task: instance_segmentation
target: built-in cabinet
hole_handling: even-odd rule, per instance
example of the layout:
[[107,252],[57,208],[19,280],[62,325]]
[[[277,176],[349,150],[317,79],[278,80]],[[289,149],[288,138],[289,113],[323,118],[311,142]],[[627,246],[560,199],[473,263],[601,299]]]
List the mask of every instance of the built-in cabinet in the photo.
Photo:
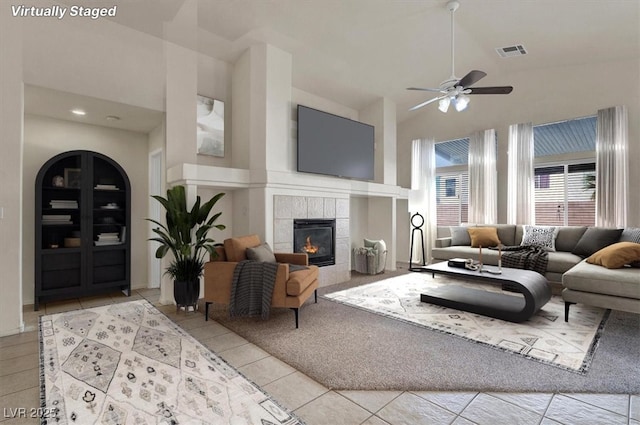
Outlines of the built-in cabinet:
[[121,166],[107,156],[95,152],[78,150],[56,155],[44,164],[37,175],[35,186],[35,297],[34,307],[37,311],[41,302],[86,296],[118,291],[130,295],[131,256],[130,252],[131,216],[131,193],[129,179]]

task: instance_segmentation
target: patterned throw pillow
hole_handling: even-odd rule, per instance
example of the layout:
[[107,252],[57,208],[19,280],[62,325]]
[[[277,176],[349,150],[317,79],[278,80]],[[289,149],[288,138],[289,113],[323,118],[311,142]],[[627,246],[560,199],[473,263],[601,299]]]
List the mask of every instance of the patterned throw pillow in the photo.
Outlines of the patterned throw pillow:
[[555,240],[558,232],[558,228],[554,226],[538,226],[524,225],[523,228],[524,231],[521,246],[536,246],[541,247],[548,251],[556,251],[555,244]]
[[[625,228],[622,233],[619,240],[621,242],[631,242],[640,243],[640,228]],[[640,261],[635,261],[630,263],[631,266],[635,268],[640,268]]]

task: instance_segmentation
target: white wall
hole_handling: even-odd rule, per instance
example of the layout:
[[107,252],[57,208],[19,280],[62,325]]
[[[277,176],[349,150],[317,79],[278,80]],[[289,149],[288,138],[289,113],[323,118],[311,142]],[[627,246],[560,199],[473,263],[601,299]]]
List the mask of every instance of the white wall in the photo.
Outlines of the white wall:
[[[162,40],[115,23],[107,19],[66,19],[62,21],[55,19],[32,18],[30,19],[13,19],[23,25],[24,51],[24,83],[30,84],[156,110],[164,110],[164,85],[165,81],[164,48]],[[10,17],[10,11],[2,12]],[[10,38],[15,42],[13,33]]]
[[[498,141],[498,222],[506,222],[506,208],[508,125],[515,123],[530,122],[540,124],[593,115],[599,109],[622,104],[627,105],[629,114],[630,182],[640,182],[640,168],[633,165],[640,162],[640,80],[640,60],[631,60],[622,62],[599,63],[559,68],[545,68],[512,74],[504,82],[515,86],[512,94],[505,96],[472,96],[469,108],[461,114],[453,111],[443,115],[433,104],[425,107],[412,118],[398,125],[398,185],[410,188],[411,140],[426,137],[432,137],[439,141],[468,136],[472,132],[489,128],[496,128]],[[631,226],[640,226],[640,190],[630,192],[629,218],[627,223]]]
[[22,55],[20,27],[18,20],[11,18],[9,13],[4,10],[0,15],[0,96],[0,131],[2,148],[0,158],[0,178],[3,184],[0,194],[0,206],[2,213],[0,217],[0,240],[3,246],[0,258],[0,290],[3,294],[0,298],[0,336],[21,332],[22,325],[22,249],[21,228],[24,221],[22,217],[22,157],[23,107],[24,103]]
[[22,250],[23,266],[23,303],[32,304],[34,300],[34,233],[35,183],[36,175],[43,164],[54,155],[71,150],[91,150],[108,156],[121,165],[129,177],[131,185],[131,265],[131,283],[133,288],[147,287],[147,223],[143,218],[147,217],[148,205],[148,135],[146,134],[72,122],[30,115],[26,115],[24,125],[24,150],[23,173],[24,182],[23,195],[23,226],[22,230],[23,246]]
[[197,155],[197,163],[199,164],[223,167],[232,167],[232,154],[231,141],[233,137],[232,120],[232,110],[233,106],[231,93],[233,65],[217,59],[201,55],[198,55],[197,74],[197,94],[224,102],[225,110],[224,126],[225,156],[222,158],[205,155]]

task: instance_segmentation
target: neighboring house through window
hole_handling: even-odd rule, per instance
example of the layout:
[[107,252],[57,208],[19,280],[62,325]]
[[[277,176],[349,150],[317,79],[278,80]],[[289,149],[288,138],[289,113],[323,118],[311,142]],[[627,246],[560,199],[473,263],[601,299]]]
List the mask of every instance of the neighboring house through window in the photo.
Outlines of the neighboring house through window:
[[594,116],[534,127],[535,173],[535,225],[572,225],[593,226],[595,222],[595,151],[596,117]]
[[436,161],[436,176],[437,226],[457,225],[468,221],[468,195],[469,191],[468,162],[469,138],[463,138],[439,143],[435,145]]

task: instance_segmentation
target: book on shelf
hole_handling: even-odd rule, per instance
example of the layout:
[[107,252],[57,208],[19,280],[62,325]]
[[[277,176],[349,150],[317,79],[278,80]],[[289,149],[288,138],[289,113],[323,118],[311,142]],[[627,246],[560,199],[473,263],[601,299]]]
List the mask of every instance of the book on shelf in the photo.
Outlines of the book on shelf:
[[49,204],[52,209],[78,209],[78,202],[75,200],[51,200]]
[[72,224],[71,215],[46,215],[46,214],[42,216],[42,224]]
[[110,184],[95,184],[97,185],[93,188],[95,189],[108,190],[118,190],[118,188],[116,185]]
[[94,245],[97,246],[118,245],[122,243],[118,240],[110,241],[112,240],[108,240],[106,241],[94,241]]
[[120,240],[122,243],[126,242],[126,226],[122,226],[120,234]]
[[116,232],[112,233],[101,233],[97,235],[98,237],[98,241],[119,241],[120,239],[119,234]]
[[51,215],[47,214],[43,214],[42,217],[43,220],[56,221],[67,221],[71,219],[71,215],[63,214],[53,214]]

